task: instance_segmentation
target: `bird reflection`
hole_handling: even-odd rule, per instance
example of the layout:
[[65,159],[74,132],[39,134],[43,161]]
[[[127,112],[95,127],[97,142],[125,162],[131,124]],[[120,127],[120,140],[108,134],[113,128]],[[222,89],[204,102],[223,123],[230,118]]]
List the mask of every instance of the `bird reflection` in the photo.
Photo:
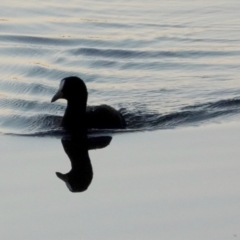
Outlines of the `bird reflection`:
[[89,157],[88,150],[104,148],[110,144],[112,137],[108,136],[104,136],[87,138],[86,136],[79,138],[72,136],[64,137],[61,140],[64,150],[68,156],[71,162],[71,169],[68,173],[64,174],[60,173],[61,172],[56,172],[57,177],[64,181],[71,192],[82,192],[88,189],[93,177],[93,172],[90,158]]

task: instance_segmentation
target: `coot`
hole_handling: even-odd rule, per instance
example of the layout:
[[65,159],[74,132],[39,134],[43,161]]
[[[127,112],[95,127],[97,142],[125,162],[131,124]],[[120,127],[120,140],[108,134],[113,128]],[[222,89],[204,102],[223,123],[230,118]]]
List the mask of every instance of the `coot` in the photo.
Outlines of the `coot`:
[[67,107],[64,115],[62,121],[61,125],[64,129],[73,133],[76,132],[82,131],[86,129],[122,129],[126,127],[126,123],[124,118],[120,112],[108,105],[90,106],[87,107],[87,102],[88,94],[86,86],[83,80],[75,76],[71,76],[61,80],[59,89],[50,102],[54,102],[60,99],[67,99]]

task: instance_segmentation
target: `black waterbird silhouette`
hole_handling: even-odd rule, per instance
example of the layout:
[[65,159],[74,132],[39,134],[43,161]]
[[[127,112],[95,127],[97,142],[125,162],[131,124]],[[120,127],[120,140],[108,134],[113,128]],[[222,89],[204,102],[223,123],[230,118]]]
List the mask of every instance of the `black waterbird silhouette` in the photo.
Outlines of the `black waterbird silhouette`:
[[90,128],[93,129],[121,129],[126,127],[126,123],[121,113],[110,106],[106,105],[92,106],[87,106],[87,102],[88,94],[86,86],[83,80],[77,77],[73,76],[62,79],[60,85],[59,89],[50,102],[54,102],[61,98],[66,99],[67,101],[67,107],[61,123],[61,126],[66,130],[71,133],[83,132]]

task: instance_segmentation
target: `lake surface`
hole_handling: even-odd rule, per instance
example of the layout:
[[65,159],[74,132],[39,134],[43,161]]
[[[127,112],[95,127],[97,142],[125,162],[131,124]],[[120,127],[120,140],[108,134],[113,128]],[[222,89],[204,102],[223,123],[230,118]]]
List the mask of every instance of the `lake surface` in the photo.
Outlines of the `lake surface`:
[[110,240],[134,239],[147,240],[171,239],[224,240],[238,239],[240,232],[240,193],[239,189],[240,175],[239,151],[240,125],[232,124],[198,127],[140,133],[115,135],[110,145],[103,149],[89,152],[94,172],[92,182],[87,190],[81,193],[71,193],[62,180],[57,178],[55,172],[66,173],[70,167],[70,162],[63,149],[59,139],[52,138],[0,136],[1,166],[0,170],[1,178],[0,187],[1,191],[0,208],[0,239],[20,240],[44,239],[63,240],[69,239],[78,240],[93,240],[97,239]]
[[[239,149],[240,127],[238,121],[240,110],[240,2],[235,0],[223,1],[142,1],[74,1],[36,1],[10,0],[0,2],[0,138],[1,166],[0,239],[55,239],[59,240],[118,239],[156,239],[219,240],[234,239],[240,236],[240,194],[239,190],[240,174]],[[63,135],[57,123],[64,112],[66,103],[62,101],[50,103],[52,97],[58,88],[61,79],[72,75],[79,76],[86,82],[89,92],[89,105],[108,104],[120,110],[126,119],[128,126],[124,132],[135,132],[130,134],[112,134],[110,146],[98,151],[88,151],[75,145],[69,146],[67,140],[47,137]],[[64,183],[54,172],[67,173],[74,156],[79,160],[86,160],[88,173],[84,181],[87,191],[72,194],[73,185]],[[3,134],[32,136],[7,136]],[[73,146],[72,152],[67,150]]]
[[240,23],[239,18],[240,2],[235,0],[225,1],[140,1],[73,1],[11,1],[1,2],[0,33],[0,67],[1,71],[0,86],[0,129],[1,133],[24,134],[51,134],[57,129],[56,118],[63,115],[65,102],[51,104],[50,101],[62,78],[73,75],[79,76],[86,82],[89,92],[89,105],[108,104],[120,110],[128,121],[128,130],[151,130],[201,124],[205,122],[220,121],[227,121],[240,112],[240,59]]

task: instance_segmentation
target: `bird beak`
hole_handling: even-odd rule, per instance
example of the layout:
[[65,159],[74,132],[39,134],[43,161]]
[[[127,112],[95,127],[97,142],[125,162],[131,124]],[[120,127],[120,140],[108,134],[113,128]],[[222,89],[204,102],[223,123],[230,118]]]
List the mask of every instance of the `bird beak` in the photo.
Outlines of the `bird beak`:
[[69,182],[68,174],[63,174],[59,172],[56,172],[57,177],[62,180],[64,181],[68,188],[71,192],[75,192],[74,191],[72,187]]
[[51,101],[52,102],[54,102],[61,98],[63,98],[63,94],[61,90],[58,90],[57,92],[53,97]]
[[56,172],[57,177],[64,181],[64,182],[68,182],[68,176],[65,174],[59,173],[61,172]]

